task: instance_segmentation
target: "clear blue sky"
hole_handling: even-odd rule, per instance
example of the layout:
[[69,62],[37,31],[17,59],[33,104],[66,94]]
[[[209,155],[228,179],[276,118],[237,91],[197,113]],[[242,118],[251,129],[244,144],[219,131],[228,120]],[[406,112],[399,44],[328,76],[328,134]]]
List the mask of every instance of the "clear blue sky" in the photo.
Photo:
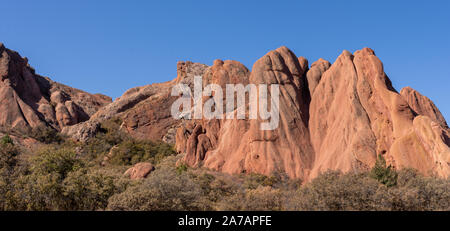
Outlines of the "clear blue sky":
[[385,65],[385,70],[398,90],[405,86],[411,86],[433,100],[449,121],[450,117],[449,89],[450,78],[450,1],[349,1],[261,1],[228,0],[214,1],[119,1],[105,0],[85,1],[24,1],[0,0],[0,41],[10,48],[29,58],[31,64],[39,73],[62,83],[94,93],[102,93],[116,98],[126,90],[133,87],[173,79],[176,75],[176,63],[180,60],[189,60],[211,65],[214,59],[231,59],[240,61],[250,69],[255,61],[269,51],[285,44],[299,56],[306,56],[311,63],[321,57],[333,62],[344,49],[353,52],[364,47],[372,47]]

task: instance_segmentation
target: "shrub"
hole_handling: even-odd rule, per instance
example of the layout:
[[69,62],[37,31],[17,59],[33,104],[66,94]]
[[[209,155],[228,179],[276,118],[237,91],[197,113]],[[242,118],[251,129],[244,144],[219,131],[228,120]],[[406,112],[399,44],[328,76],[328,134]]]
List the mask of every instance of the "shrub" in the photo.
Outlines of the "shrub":
[[218,210],[233,211],[233,210],[240,211],[278,211],[283,210],[283,192],[279,189],[275,189],[269,186],[260,186],[255,189],[248,189],[244,191],[237,192],[237,193],[229,197],[225,197],[224,200],[220,201],[217,208]]
[[275,179],[275,177],[270,177],[260,174],[251,173],[247,175],[245,175],[243,176],[244,180],[244,187],[250,189],[255,189],[259,187],[260,186],[273,186]]
[[30,136],[40,142],[47,144],[55,143],[59,143],[63,141],[63,139],[58,132],[54,129],[49,127],[45,127],[41,126],[42,127],[37,127],[32,129]]
[[64,208],[64,198],[62,194],[61,180],[58,175],[54,173],[44,174],[32,173],[34,174],[25,175],[21,176],[16,180],[15,185],[15,197],[20,198],[18,206],[18,210],[41,211],[56,210],[60,210]]
[[129,138],[128,137],[124,132],[123,133],[120,129],[122,122],[120,118],[112,118],[101,123],[100,127],[99,132],[96,136],[98,138],[113,146],[122,142]]
[[14,195],[14,189],[13,191],[14,183],[15,171],[17,163],[17,156],[19,155],[19,151],[11,142],[7,142],[0,145],[0,210],[11,210],[15,208]]
[[91,139],[82,146],[83,156],[91,160],[93,160],[101,157],[108,153],[108,151],[114,146],[100,138],[96,137]]
[[237,178],[237,177],[221,173],[213,172],[203,169],[189,169],[189,175],[201,189],[203,196],[207,201],[212,209],[219,209],[220,205],[217,205],[222,201],[234,195],[243,190],[241,179]]
[[[100,166],[93,160],[76,154],[75,150],[79,144],[67,142],[49,145],[32,158],[18,157],[20,153],[18,148],[9,142],[0,144],[0,210],[332,210],[372,210],[423,211],[435,210],[450,211],[450,180],[423,176],[413,169],[403,169],[398,172],[387,166],[383,158],[379,157],[372,171],[364,173],[344,173],[330,171],[322,174],[308,183],[300,186],[300,181],[287,178],[286,174],[279,173],[269,176],[254,174],[231,175],[200,168],[188,168],[186,164],[175,165],[183,155],[176,155],[170,145],[144,141],[137,141],[128,137],[116,145],[114,160],[117,165]],[[147,179],[131,180],[123,175],[127,165],[141,161],[150,161],[156,165],[156,170],[149,175]],[[100,147],[97,152],[106,152],[111,145],[108,140],[98,137],[93,140],[99,141],[90,148]]]
[[42,149],[39,154],[32,159],[32,166],[31,170],[32,172],[44,175],[47,174],[56,174],[60,180],[65,178],[69,172],[74,171],[78,169],[83,167],[84,163],[78,158],[75,152],[71,149],[67,149],[63,148],[61,149],[53,147]]
[[16,157],[18,156],[19,152],[18,148],[16,147],[11,143],[0,144],[0,169],[10,170],[11,169],[17,164],[17,159]]
[[285,188],[283,189],[292,188],[297,188],[301,185],[301,181],[299,180],[291,179],[286,175],[288,174],[278,172],[274,172],[272,175],[268,176],[260,174],[253,173],[242,175],[241,176],[244,180],[244,187],[250,189],[255,189],[259,187],[260,186],[268,186],[276,188]]
[[121,120],[117,118],[113,118],[102,123],[96,137],[89,140],[83,147],[83,154],[90,159],[96,159],[111,154],[108,158],[110,163],[116,165],[132,165],[141,162],[147,161],[157,165],[160,161],[167,156],[173,155],[177,154],[172,145],[161,142],[156,142],[134,139],[120,130]]
[[389,206],[391,210],[404,211],[434,211],[438,210],[443,211],[450,211],[450,180],[431,177],[425,177],[419,174],[416,170],[410,169],[404,169],[398,172],[398,186],[389,188],[388,196],[386,196],[386,202]]
[[398,176],[395,170],[391,165],[387,166],[386,167],[386,162],[383,156],[379,155],[375,164],[370,173],[370,176],[388,187],[396,186],[397,182],[397,176]]
[[156,143],[149,141],[145,141],[127,140],[117,145],[112,151],[112,157],[109,162],[116,165],[133,165],[137,163],[147,161],[153,164],[157,164],[165,157],[176,154],[176,152],[171,145],[164,143]]
[[121,120],[117,118],[112,118],[114,119],[107,120],[100,124],[99,130],[95,137],[88,140],[83,146],[83,152],[86,157],[92,160],[93,159],[99,158],[108,153],[111,148],[116,145],[124,141],[125,140],[130,139],[124,132],[120,131]]
[[141,210],[204,210],[208,209],[206,201],[203,197],[200,187],[185,173],[181,174],[177,174],[175,170],[173,161],[176,157],[169,157],[164,162],[171,161],[173,162],[170,164],[164,163],[158,166],[154,172],[146,179],[145,179],[138,185],[129,187],[125,192],[113,196],[109,199],[108,210]]
[[182,173],[187,171],[188,170],[188,166],[185,164],[184,163],[180,164],[180,165],[176,167],[176,170],[178,174],[182,174]]
[[84,163],[76,157],[75,151],[69,149],[50,147],[44,149],[36,156],[31,158],[29,170],[15,180],[15,195],[19,203],[17,206],[19,210],[62,210],[66,208],[66,199],[63,194],[64,190],[62,183],[69,173],[77,170],[83,167]]
[[11,144],[13,145],[14,143],[10,136],[7,134],[5,135],[4,135],[0,141],[0,145],[4,145]]
[[60,179],[59,173],[54,172],[46,174],[40,174],[36,171],[29,174],[20,176],[15,182],[14,193],[11,200],[13,205],[10,209],[17,210],[43,211],[54,210],[104,210],[108,203],[108,199],[113,195],[124,191],[131,181],[127,178],[123,177],[122,172],[113,171],[97,170],[90,168],[77,168],[76,170],[70,171],[64,179]]
[[116,193],[122,192],[128,185],[129,181],[124,180],[123,184],[120,184],[122,176],[106,174],[102,171],[94,171],[92,172],[86,169],[81,169],[70,173],[69,173],[62,183],[64,199],[64,209],[69,210],[103,210],[107,207],[109,198]]
[[386,187],[382,186],[375,180],[367,176],[367,174],[358,174],[352,173],[344,174],[337,172],[329,171],[316,178],[306,185],[301,187],[295,197],[288,200],[288,210],[329,210],[333,211],[340,210],[384,210],[385,208],[381,207],[377,197],[378,193],[385,193]]
[[321,175],[309,183],[301,187],[297,193],[290,195],[286,194],[286,210],[352,210],[363,211],[382,210],[405,211],[433,211],[437,210],[450,211],[450,180],[428,177],[423,177],[414,170],[409,169],[399,170],[397,185],[388,187],[365,173],[358,174],[352,173],[343,174],[336,172],[328,172]]

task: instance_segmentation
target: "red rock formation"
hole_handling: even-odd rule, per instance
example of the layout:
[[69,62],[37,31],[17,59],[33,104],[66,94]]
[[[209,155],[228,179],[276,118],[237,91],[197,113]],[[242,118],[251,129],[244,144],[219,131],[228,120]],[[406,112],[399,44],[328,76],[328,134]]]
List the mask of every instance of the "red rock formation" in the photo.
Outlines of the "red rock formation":
[[313,95],[314,91],[320,80],[323,74],[331,65],[329,62],[323,59],[319,59],[319,60],[315,62],[311,65],[311,69],[307,71],[307,75],[306,75],[308,83],[308,87],[310,92],[311,97]]
[[140,139],[159,140],[163,140],[169,143],[175,143],[176,130],[182,121],[171,118],[171,105],[178,98],[170,96],[172,87],[176,84],[183,83],[192,86],[195,75],[202,76],[208,67],[202,64],[189,62],[179,62],[177,66],[178,77],[172,81],[161,83],[157,83],[131,89],[126,92],[112,103],[104,107],[94,114],[90,120],[76,125],[64,128],[61,132],[80,141],[85,141],[94,136],[98,130],[101,122],[116,117],[123,120],[122,129],[134,137]]
[[[395,90],[384,72],[382,63],[369,48],[365,48],[352,54],[345,50],[333,64],[321,59],[312,64],[309,70],[306,58],[297,58],[287,47],[282,47],[267,54],[255,63],[251,73],[240,62],[215,60],[212,66],[188,62],[178,62],[177,78],[169,82],[130,89],[117,100],[101,109],[88,121],[64,128],[63,132],[79,140],[86,140],[94,135],[102,121],[115,117],[123,119],[122,128],[134,137],[142,139],[164,140],[171,143],[176,139],[175,148],[181,153],[187,153],[182,161],[191,166],[200,166],[228,173],[259,173],[268,175],[281,171],[293,178],[308,180],[329,169],[346,171],[367,171],[374,165],[377,155],[384,155],[388,162],[397,168],[414,167],[422,173],[446,177],[450,175],[450,146],[449,131],[444,119],[431,101],[412,90],[404,89],[401,95]],[[251,84],[280,84],[280,119],[278,128],[271,131],[260,130],[262,119],[250,120],[226,119],[174,120],[170,115],[171,104],[178,98],[170,96],[171,88],[179,83],[186,83],[192,90],[194,75],[203,75],[203,86],[211,83],[223,86],[234,83]],[[57,110],[58,123],[71,123],[71,117],[64,116],[66,111],[62,108]],[[59,102],[60,95],[55,94],[53,102]],[[204,102],[212,97],[203,97]],[[64,104],[69,112],[71,107]]]
[[131,179],[141,179],[145,178],[155,169],[153,165],[150,163],[144,162],[142,163],[138,163],[132,167],[127,170],[124,174],[124,175],[129,177]]
[[[425,174],[434,174],[445,177],[450,174],[449,166],[448,136],[445,128],[426,117],[418,117],[401,95],[396,92],[383,70],[382,64],[372,50],[366,48],[353,54],[345,50],[332,66],[326,61],[321,59],[313,64],[310,70],[307,69],[307,61],[303,58],[296,59],[292,52],[283,47],[268,54],[256,62],[249,78],[249,83],[277,83],[281,85],[280,110],[280,127],[273,131],[259,131],[260,120],[208,120],[198,121],[193,125],[180,127],[177,133],[177,149],[181,152],[187,152],[184,161],[191,166],[201,166],[229,173],[254,172],[268,175],[278,171],[285,172],[291,177],[310,179],[329,169],[345,171],[367,171],[374,165],[377,155],[384,155],[390,164],[397,168],[412,167]],[[424,100],[417,104],[427,108],[430,101]],[[438,113],[433,119],[442,123]],[[312,99],[309,103],[309,94]]]
[[324,73],[313,93],[310,108],[310,115],[309,128],[311,136],[311,142],[314,148],[315,156],[315,162],[311,174],[313,178],[320,173],[329,169],[346,171],[355,170],[368,170],[375,162],[376,156],[375,137],[370,126],[370,121],[359,99],[357,91],[357,85],[358,77],[353,62],[353,57],[348,51],[344,51],[338,58],[334,64]]
[[424,96],[417,91],[413,89],[410,87],[406,87],[402,89],[400,93],[407,102],[412,109],[419,115],[422,115],[427,116],[437,122],[442,126],[444,127],[448,127],[448,126],[443,116],[439,110],[435,105],[428,97]]
[[[308,130],[304,122],[308,115],[307,110],[309,98],[302,98],[308,95],[303,70],[296,56],[285,46],[269,53],[255,63],[248,82],[255,84],[280,84],[280,124],[278,128],[272,131],[260,131],[261,120],[216,120],[202,121],[202,124],[195,127],[186,142],[183,128],[180,129],[177,138],[177,143],[186,144],[186,155],[184,160],[190,165],[197,166],[201,165],[205,167],[228,173],[235,173],[252,172],[270,175],[272,172],[282,171],[292,177],[305,178],[313,162],[312,148],[310,144]],[[233,75],[228,79],[236,79]]]
[[[178,129],[176,138],[177,142],[176,146],[178,151],[187,153],[185,160],[190,166],[198,166],[204,159],[207,151],[216,148],[218,144],[219,132],[223,121],[217,120],[195,120],[193,121],[187,121],[181,126]],[[239,62],[227,60],[228,61],[215,60],[214,65],[206,70],[203,76],[203,85],[212,84],[219,84],[224,90],[227,84],[243,84],[244,86],[248,84],[249,72],[247,68]],[[204,97],[204,101],[208,100],[211,97]],[[226,100],[224,100],[224,105],[226,104]]]
[[41,126],[49,126],[58,129],[84,121],[89,119],[89,116],[93,114],[101,107],[111,102],[111,98],[101,95],[94,95],[54,82],[48,78],[42,77],[36,74],[34,70],[28,64],[28,60],[22,57],[17,53],[6,48],[0,43],[0,127],[7,129],[22,130],[22,131]]
[[446,177],[450,174],[448,158],[449,152],[448,146],[444,144],[443,129],[439,125],[430,123],[429,119],[421,117],[415,117],[415,113],[401,95],[396,92],[383,70],[382,62],[377,58],[372,50],[366,48],[353,54],[345,51],[322,77],[314,92],[310,106],[310,126],[311,140],[314,147],[316,160],[310,176],[311,179],[327,169],[333,169],[345,171],[355,171],[366,170],[374,165],[376,155],[384,155],[390,164],[397,168],[412,167],[417,169],[424,174],[435,174]]

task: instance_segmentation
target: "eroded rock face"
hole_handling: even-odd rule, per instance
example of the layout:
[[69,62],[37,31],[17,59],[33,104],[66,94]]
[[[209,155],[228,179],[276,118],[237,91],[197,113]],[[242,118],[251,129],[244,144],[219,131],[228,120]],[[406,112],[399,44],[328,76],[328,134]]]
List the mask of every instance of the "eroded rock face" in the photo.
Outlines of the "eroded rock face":
[[433,120],[437,122],[442,126],[444,127],[448,127],[447,123],[446,123],[445,119],[439,110],[431,100],[427,97],[421,94],[417,91],[413,89],[410,87],[406,87],[402,89],[400,93],[407,102],[412,109],[419,115],[422,115],[427,116]]
[[346,50],[323,75],[313,94],[310,106],[310,119],[309,128],[316,159],[310,178],[316,177],[319,173],[329,169],[333,169],[345,171],[363,171],[372,167],[377,155],[384,155],[388,162],[397,168],[412,167],[417,169],[424,174],[434,174],[445,177],[449,175],[447,158],[448,154],[448,147],[445,143],[444,130],[436,123],[432,125],[428,119],[418,117],[401,95],[396,92],[384,71],[381,61],[377,58],[372,50],[366,48],[352,54]]
[[[285,46],[269,53],[255,63],[247,82],[245,77],[228,76],[228,79],[241,79],[242,83],[265,84],[280,84],[280,123],[278,128],[272,131],[264,131],[259,128],[263,120],[203,120],[191,129],[180,128],[177,134],[177,147],[182,151],[178,144],[185,144],[186,155],[184,160],[188,164],[194,166],[202,166],[228,173],[259,173],[268,175],[277,171],[283,171],[291,177],[303,178],[307,176],[313,162],[312,148],[310,144],[308,130],[304,121],[307,121],[309,100],[304,75],[305,71],[300,64],[297,57]],[[242,73],[237,71],[232,73]]]
[[319,59],[318,61],[314,62],[311,66],[310,70],[308,71],[306,76],[307,78],[309,91],[311,96],[313,95],[314,91],[320,80],[323,74],[331,65],[329,62],[323,59]]
[[92,116],[90,120],[76,125],[64,128],[62,132],[67,135],[79,141],[86,141],[97,133],[101,123],[106,120],[113,118],[120,118],[123,122],[121,128],[126,132],[137,139],[141,139],[174,141],[174,139],[169,139],[169,135],[173,135],[181,122],[180,120],[174,120],[171,116],[171,109],[172,103],[179,97],[172,97],[171,94],[172,87],[179,83],[187,84],[188,86],[193,87],[194,76],[202,76],[208,67],[202,64],[189,62],[179,62],[177,66],[178,77],[172,81],[161,83],[157,83],[131,89],[126,92],[112,103],[104,107]]
[[[179,152],[186,152],[185,161],[192,166],[198,166],[202,164],[206,154],[208,151],[216,148],[218,144],[219,134],[223,121],[219,120],[208,120],[198,120],[184,121],[178,129],[176,135],[176,147]],[[225,89],[227,84],[240,84],[247,85],[249,81],[249,71],[245,66],[238,62],[229,60],[225,61],[219,60],[215,60],[213,66],[212,66],[206,70],[202,77],[203,86],[210,84],[216,84]],[[203,102],[211,98],[209,97],[204,97]],[[226,100],[224,100],[224,105],[226,105]]]
[[10,50],[1,45],[0,47],[0,128],[25,131],[40,126],[50,126],[58,130],[63,128],[89,119],[98,109],[111,102],[111,98],[99,94],[93,95],[55,82],[47,78],[35,74],[34,69],[29,66],[27,58],[22,58],[18,53]]
[[433,175],[446,178],[450,176],[450,150],[448,140],[448,133],[435,121],[426,116],[419,115],[413,121],[413,126],[409,132],[394,142],[389,152],[393,157],[395,166],[398,168],[413,168],[418,170],[425,175]]
[[177,69],[178,77],[173,81],[161,84],[155,84],[151,85],[155,88],[155,93],[132,108],[123,114],[123,126],[126,131],[133,136],[140,139],[161,140],[165,140],[170,143],[174,142],[176,140],[168,138],[171,132],[175,133],[176,129],[181,122],[178,120],[174,120],[171,115],[171,107],[173,103],[179,97],[172,97],[171,92],[172,88],[175,84],[182,83],[192,86],[193,82],[194,76],[202,76],[207,69],[207,66],[202,64],[189,62],[180,62],[177,64],[178,70]]
[[344,51],[338,58],[334,64],[324,73],[313,93],[310,108],[310,114],[309,129],[311,137],[311,142],[314,148],[315,156],[315,162],[311,173],[311,177],[316,177],[319,173],[329,169],[346,171],[355,170],[367,170],[375,163],[376,157],[376,147],[375,136],[371,130],[370,121],[358,96],[357,87],[358,77],[353,62],[353,56],[349,51]]

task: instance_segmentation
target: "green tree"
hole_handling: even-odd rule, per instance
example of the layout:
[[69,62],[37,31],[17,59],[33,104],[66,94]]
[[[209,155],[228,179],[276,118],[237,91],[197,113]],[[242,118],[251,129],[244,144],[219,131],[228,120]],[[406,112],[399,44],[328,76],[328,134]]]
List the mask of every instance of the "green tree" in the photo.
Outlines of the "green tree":
[[163,159],[168,156],[175,155],[176,152],[171,145],[164,143],[159,143],[148,141],[141,141],[129,139],[117,145],[115,149],[113,149],[112,153],[112,157],[109,162],[116,165],[133,165],[137,163],[147,161],[153,164],[157,164]]
[[29,168],[26,174],[19,176],[15,184],[16,195],[20,200],[21,204],[18,205],[20,210],[62,210],[66,209],[67,200],[64,195],[63,181],[70,173],[84,167],[84,163],[78,158],[73,150],[64,148],[49,147],[51,148],[44,149],[36,156],[31,159]]
[[379,155],[375,164],[370,173],[370,176],[388,187],[396,186],[397,182],[398,175],[395,170],[391,165],[387,166],[386,161],[382,155]]

